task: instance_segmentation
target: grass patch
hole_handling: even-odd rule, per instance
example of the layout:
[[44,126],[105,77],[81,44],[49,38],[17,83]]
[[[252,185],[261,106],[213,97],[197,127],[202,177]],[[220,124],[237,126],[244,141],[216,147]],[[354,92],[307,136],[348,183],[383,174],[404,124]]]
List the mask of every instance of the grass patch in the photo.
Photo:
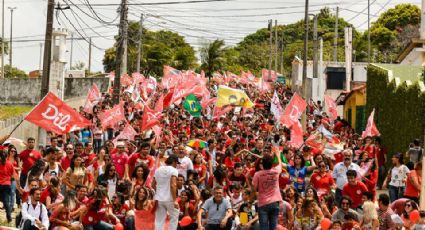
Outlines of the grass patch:
[[17,116],[30,111],[33,107],[31,106],[0,106],[0,120],[5,120],[12,117]]

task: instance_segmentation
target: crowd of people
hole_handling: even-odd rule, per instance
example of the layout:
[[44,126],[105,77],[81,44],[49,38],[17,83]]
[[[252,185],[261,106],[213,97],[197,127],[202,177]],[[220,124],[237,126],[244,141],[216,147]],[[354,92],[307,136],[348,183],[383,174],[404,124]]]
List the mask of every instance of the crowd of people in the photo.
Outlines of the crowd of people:
[[[297,148],[291,145],[291,128],[279,125],[270,111],[271,99],[275,90],[284,108],[291,98],[292,92],[284,84],[274,84],[272,89],[265,93],[253,86],[230,81],[229,87],[243,89],[256,105],[251,109],[234,108],[219,116],[214,116],[214,104],[206,106],[201,117],[192,117],[178,102],[162,110],[160,139],[152,130],[141,131],[140,124],[144,110],[133,101],[130,94],[123,90],[121,95],[126,119],[113,126],[103,127],[98,117],[100,113],[113,107],[110,93],[102,93],[102,97],[89,113],[80,108],[80,113],[93,122],[93,126],[64,135],[49,134],[46,146],[35,146],[34,138],[27,138],[25,150],[18,152],[16,147],[3,139],[0,151],[0,194],[6,215],[5,222],[11,223],[14,209],[18,213],[15,219],[16,227],[21,229],[58,230],[92,229],[96,230],[123,229],[217,230],[221,229],[260,230],[288,229],[301,230],[320,229],[425,229],[425,212],[419,209],[423,149],[419,140],[414,140],[404,153],[395,153],[381,145],[380,137],[361,138],[347,122],[339,118],[332,120],[321,102],[309,101],[306,112],[304,140],[320,129],[331,133],[331,139],[342,147],[333,151],[305,144]],[[168,90],[158,86],[144,106],[152,107]],[[116,139],[128,124],[139,134],[131,139]],[[217,83],[210,81],[206,86],[213,97],[217,94]]]

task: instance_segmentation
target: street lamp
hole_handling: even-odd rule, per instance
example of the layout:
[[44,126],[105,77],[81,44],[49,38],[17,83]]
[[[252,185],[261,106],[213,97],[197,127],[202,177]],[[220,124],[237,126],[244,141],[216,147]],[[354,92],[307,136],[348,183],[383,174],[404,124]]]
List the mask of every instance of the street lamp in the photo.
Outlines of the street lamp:
[[10,30],[10,36],[9,47],[10,45],[9,52],[9,63],[11,69],[12,67],[12,49],[13,33],[13,11],[17,8],[15,7],[8,7],[8,8],[11,12]]

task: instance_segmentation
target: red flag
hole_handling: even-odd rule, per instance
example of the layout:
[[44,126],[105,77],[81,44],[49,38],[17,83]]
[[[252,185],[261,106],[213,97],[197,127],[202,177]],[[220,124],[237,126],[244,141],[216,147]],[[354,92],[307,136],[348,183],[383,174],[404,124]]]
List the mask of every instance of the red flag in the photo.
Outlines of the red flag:
[[331,97],[327,95],[325,95],[325,102],[328,108],[328,110],[331,115],[331,119],[334,120],[337,118],[337,106],[335,102],[332,97]]
[[269,70],[267,69],[262,69],[262,79],[265,81],[269,82],[273,82],[277,80],[277,76],[276,72],[272,70],[271,73],[270,79],[269,76]]
[[126,74],[122,76],[121,77],[120,82],[122,86],[128,86],[133,84],[133,79],[129,76]]
[[368,119],[367,126],[365,130],[365,131],[362,132],[362,138],[366,138],[368,136],[372,137],[376,136],[380,136],[380,132],[378,130],[374,121],[374,116],[375,110],[374,108],[370,115]]
[[260,79],[260,81],[258,83],[258,87],[261,93],[266,93],[272,90],[272,87],[269,82],[265,81],[264,79]]
[[281,116],[281,124],[288,126],[286,127],[291,127],[294,123],[298,122],[299,117],[300,117],[306,108],[307,104],[297,93],[295,93],[286,108],[283,114],[283,116]]
[[181,71],[178,70],[166,65],[164,65],[163,70],[163,76],[162,81],[161,83],[163,87],[169,89],[179,84],[179,83],[182,79],[182,75]]
[[87,97],[88,100],[93,101],[99,100],[101,96],[100,90],[98,88],[96,84],[93,84],[92,88],[89,91]]
[[138,83],[140,83],[144,82],[145,78],[142,74],[138,73],[133,73],[132,76],[134,82],[133,82],[136,86],[140,84]]
[[134,137],[138,134],[131,125],[127,123],[126,126],[123,131],[121,131],[119,135],[113,140],[114,145],[116,145],[119,139],[120,140],[134,140]]
[[117,105],[116,105],[111,109],[104,112],[99,115],[99,118],[101,122],[103,127],[113,126],[117,123],[121,121],[126,119],[124,115],[124,110],[122,105],[121,103]]
[[162,130],[161,127],[162,126],[156,125],[152,127],[152,129],[155,135],[154,140],[154,142],[155,146],[158,146],[161,141]]
[[305,144],[313,148],[314,148],[318,149],[323,150],[324,146],[324,144],[323,140],[322,135],[319,131],[315,131],[309,136],[305,142]]
[[91,125],[91,122],[82,116],[76,111],[65,103],[55,95],[53,93],[49,92],[43,99],[24,119],[42,128],[53,132],[57,134],[63,134],[78,130],[84,127]]
[[149,108],[148,106],[145,106],[143,114],[141,127],[141,131],[144,131],[151,128],[156,125],[160,123],[161,113],[157,113]]
[[211,104],[216,102],[217,98],[210,98],[204,97],[200,102],[201,105],[203,109],[204,109]]
[[289,145],[293,146],[297,148],[299,148],[302,146],[303,142],[303,131],[301,125],[299,121],[298,121],[294,123],[291,128],[291,136],[290,134],[291,140],[289,141]]
[[96,84],[93,84],[92,88],[89,90],[84,107],[84,111],[88,113],[92,113],[93,112],[93,108],[97,103],[97,101],[101,98],[101,94]]
[[216,107],[218,106],[214,107],[213,114],[213,119],[217,119],[224,115],[228,112],[232,110],[233,108],[232,106]]
[[171,88],[167,95],[164,97],[163,102],[163,107],[165,108],[169,107],[172,103],[172,98],[174,94],[174,88]]
[[164,96],[161,94],[160,98],[157,101],[155,106],[154,111],[158,113],[162,113],[164,106]]

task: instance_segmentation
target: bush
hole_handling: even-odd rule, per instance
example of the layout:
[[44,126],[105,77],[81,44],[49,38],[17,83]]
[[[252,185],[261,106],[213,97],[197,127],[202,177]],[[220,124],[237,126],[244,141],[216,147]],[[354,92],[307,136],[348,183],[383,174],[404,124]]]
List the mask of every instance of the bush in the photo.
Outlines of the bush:
[[368,117],[370,113],[375,107],[375,120],[378,130],[380,131],[383,144],[388,150],[389,158],[393,154],[397,152],[405,153],[413,139],[417,138],[424,139],[425,121],[425,93],[420,91],[419,82],[415,82],[411,85],[407,85],[405,81],[396,86],[395,79],[388,81],[388,71],[374,65],[369,65],[367,73],[367,99],[366,112]]

